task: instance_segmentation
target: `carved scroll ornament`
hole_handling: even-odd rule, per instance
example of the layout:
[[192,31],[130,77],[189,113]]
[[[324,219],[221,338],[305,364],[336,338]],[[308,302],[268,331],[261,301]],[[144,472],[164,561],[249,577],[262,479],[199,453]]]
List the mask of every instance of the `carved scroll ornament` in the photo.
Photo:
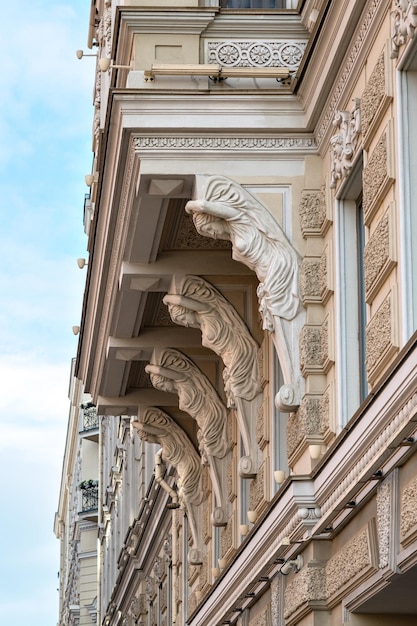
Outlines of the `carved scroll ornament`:
[[198,182],[203,182],[203,189],[199,193],[200,199],[187,202],[186,211],[191,214],[197,231],[202,235],[231,241],[233,258],[247,266],[255,272],[260,282],[257,291],[260,311],[263,321],[263,328],[271,332],[283,372],[285,387],[278,395],[277,402],[282,410],[294,410],[298,405],[305,385],[299,369],[298,342],[298,332],[305,315],[300,301],[299,284],[299,257],[278,224],[267,209],[240,185],[225,177],[214,176],[212,177],[199,177]]
[[360,99],[355,99],[355,104],[352,112],[344,111],[336,111],[333,124],[338,131],[330,138],[331,170],[331,176],[330,187],[335,188],[338,180],[342,180],[348,176],[352,167],[356,147],[361,129],[360,108]]
[[392,45],[391,58],[397,58],[400,47],[406,44],[408,40],[414,38],[415,33],[417,26],[417,0],[395,0],[395,8],[391,15],[392,23],[392,32],[391,37]]
[[177,485],[179,502],[182,508],[186,509],[194,542],[194,546],[191,555],[190,562],[201,563],[203,544],[201,530],[202,526],[199,508],[203,498],[201,462],[199,456],[190,440],[186,434],[171,417],[159,409],[150,407],[138,416],[138,420],[133,423],[141,439],[150,443],[158,443],[162,449],[162,457],[165,463],[170,464],[176,469],[178,476]]
[[198,433],[199,448],[202,463],[209,467],[214,490],[217,508],[213,513],[213,523],[220,525],[226,523],[225,495],[226,461],[226,454],[228,449],[227,436],[227,410],[209,380],[194,363],[183,354],[173,348],[160,351],[155,350],[150,364],[145,369],[150,375],[151,381],[154,387],[161,390],[178,394],[179,408],[189,414],[196,422],[199,428]]
[[252,478],[257,470],[256,424],[258,411],[262,400],[262,390],[257,356],[258,346],[238,313],[226,298],[204,279],[194,276],[186,276],[173,292],[164,297],[164,303],[168,305],[172,320],[178,324],[200,328],[202,333],[202,344],[220,356],[225,366],[223,375],[228,406],[236,409],[246,457],[240,460],[240,475]]

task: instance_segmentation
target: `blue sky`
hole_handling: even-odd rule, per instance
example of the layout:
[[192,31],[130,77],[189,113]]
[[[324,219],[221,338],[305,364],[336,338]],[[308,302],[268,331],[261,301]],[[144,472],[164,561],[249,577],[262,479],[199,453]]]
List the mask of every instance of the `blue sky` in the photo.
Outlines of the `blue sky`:
[[91,170],[92,93],[94,82],[93,58],[76,59],[75,49],[86,48],[90,0],[22,0],[2,3],[0,56],[2,60],[0,98],[0,245],[2,253],[0,269],[0,455],[3,471],[0,512],[0,626],[55,626],[58,620],[58,595],[59,543],[53,534],[54,515],[57,505],[69,406],[68,393],[70,362],[76,352],[77,340],[70,328],[80,322],[85,270],[78,270],[75,259],[86,255],[87,241],[83,231],[83,205],[86,188],[83,176]]

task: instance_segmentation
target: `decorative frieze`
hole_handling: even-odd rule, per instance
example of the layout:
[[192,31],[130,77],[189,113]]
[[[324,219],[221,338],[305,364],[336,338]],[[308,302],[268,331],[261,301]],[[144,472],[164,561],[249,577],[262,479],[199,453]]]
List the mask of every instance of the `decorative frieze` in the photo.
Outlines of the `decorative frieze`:
[[358,139],[361,132],[361,122],[360,101],[357,97],[354,101],[354,107],[352,111],[336,111],[333,122],[336,132],[330,139],[331,176],[330,181],[330,188],[335,188],[338,182],[348,177],[352,167],[355,154],[358,143]]
[[254,137],[215,135],[143,135],[134,137],[135,152],[141,152],[145,150],[170,151],[180,152],[193,150],[205,152],[209,150],[218,151],[251,151],[270,152],[270,151],[285,152],[315,153],[317,146],[314,137],[296,137],[258,136]]
[[354,37],[351,42],[350,48],[346,56],[346,62],[338,78],[330,100],[329,105],[326,109],[320,122],[316,136],[317,142],[320,145],[327,134],[339,102],[341,101],[347,86],[350,82],[354,73],[354,69],[358,67],[357,59],[362,53],[364,44],[368,37],[369,31],[373,28],[375,16],[380,9],[382,4],[385,4],[385,0],[371,0],[367,5],[366,11],[364,11],[362,21]]
[[392,132],[392,123],[390,123],[384,131],[371,155],[367,164],[363,171],[363,207],[365,224],[368,225],[373,217],[375,212],[379,206],[382,199],[394,181],[393,151]]
[[332,330],[329,316],[327,316],[321,326],[305,325],[301,331],[300,340],[300,358],[301,370],[304,375],[318,373],[326,373],[334,362],[333,351]]
[[372,130],[383,114],[392,98],[391,75],[391,64],[387,56],[387,47],[382,51],[368,81],[361,99],[361,119],[362,131],[365,145],[367,145],[368,135],[372,136]]
[[397,58],[399,54],[399,49],[408,42],[409,39],[414,38],[416,27],[417,29],[417,5],[415,0],[395,0],[395,7],[391,14],[392,25],[391,44],[392,42],[391,58]]
[[398,319],[396,291],[392,290],[383,302],[370,321],[366,329],[366,369],[369,382],[373,383],[391,357],[398,351]]
[[311,190],[305,189],[302,191],[299,209],[300,224],[302,232],[304,238],[309,237],[322,237],[327,231],[331,223],[327,213],[325,189],[317,190]]
[[242,41],[229,40],[227,41],[211,41],[207,43],[207,62],[216,64],[225,67],[285,67],[291,70],[296,70],[301,62],[306,46],[306,42],[294,41],[264,41],[260,40]]
[[365,578],[374,572],[377,566],[377,544],[374,520],[372,520],[337,553],[328,560],[326,567],[326,596],[331,607],[339,601],[341,596],[345,596],[347,592]]
[[400,527],[401,539],[401,543],[404,548],[417,538],[417,478],[413,478],[405,487],[401,495],[401,522]]
[[365,284],[366,302],[371,303],[375,295],[389,274],[396,263],[396,238],[395,227],[396,223],[394,217],[395,206],[392,203],[380,221],[365,247],[364,254]]
[[312,562],[303,567],[288,585],[285,591],[285,603],[284,616],[287,624],[297,623],[300,613],[303,613],[303,609],[312,610],[319,608],[324,609],[326,598],[326,571],[324,562]]

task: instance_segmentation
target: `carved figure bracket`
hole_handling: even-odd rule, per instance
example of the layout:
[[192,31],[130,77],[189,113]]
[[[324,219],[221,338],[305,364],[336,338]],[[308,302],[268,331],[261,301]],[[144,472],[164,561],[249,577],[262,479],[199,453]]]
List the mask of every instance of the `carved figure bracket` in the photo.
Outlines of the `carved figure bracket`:
[[[192,549],[193,563],[197,564],[196,558],[198,554],[198,563],[202,563],[203,545],[201,510],[200,505],[203,499],[201,461],[192,443],[184,431],[169,415],[157,408],[151,406],[138,416],[138,420],[133,423],[141,439],[150,443],[158,443],[161,447],[163,461],[175,467],[178,475],[177,485],[178,489],[177,493],[180,504],[187,512],[194,544]],[[161,477],[158,481],[164,489],[172,495],[174,490]],[[156,456],[156,463],[158,462],[159,452]]]
[[[293,411],[299,406],[304,390],[304,380],[300,371],[299,359],[298,336],[304,321],[305,314],[300,297],[299,268],[300,260],[297,253],[276,221],[266,207],[240,185],[225,177],[219,176],[197,176],[197,193],[199,199],[188,202],[185,210],[192,215],[195,227],[200,234],[214,238],[230,240],[232,244],[232,255],[235,260],[244,264],[255,272],[260,282],[257,291],[259,307],[263,322],[263,328],[271,332],[273,341],[277,351],[286,387],[285,393],[280,394],[277,400],[282,411]],[[286,399],[291,395],[291,404],[286,404]]]
[[258,346],[238,313],[226,298],[208,282],[198,276],[186,276],[179,284],[172,287],[171,293],[164,297],[164,303],[168,305],[172,320],[178,324],[199,328],[202,333],[202,345],[212,350],[221,357],[224,365],[223,377],[228,406],[236,409],[239,426],[246,456],[240,465],[240,475],[249,478],[255,476],[258,468],[258,448],[256,442],[256,431],[257,415],[262,399],[262,390],[257,356]]
[[223,525],[227,524],[226,503],[227,460],[226,455],[228,450],[227,431],[227,410],[209,380],[194,363],[179,351],[172,349],[154,350],[150,364],[145,369],[150,375],[151,381],[154,387],[161,390],[176,393],[179,400],[179,408],[189,414],[196,422],[199,428],[198,434],[201,462],[209,467],[217,509],[221,510],[216,515],[217,525]]

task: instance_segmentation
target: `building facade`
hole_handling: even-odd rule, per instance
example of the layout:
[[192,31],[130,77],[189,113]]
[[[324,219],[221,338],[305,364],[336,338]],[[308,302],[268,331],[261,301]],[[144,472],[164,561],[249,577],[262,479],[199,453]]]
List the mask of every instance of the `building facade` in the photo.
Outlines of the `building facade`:
[[[290,0],[265,2],[232,0],[92,0],[87,45],[97,51],[93,133],[94,160],[83,218],[89,256],[74,382],[79,390],[73,407],[94,405],[99,425],[98,438],[83,462],[90,475],[76,473],[76,427],[71,422],[56,528],[63,545],[60,626],[95,621],[105,626],[220,626],[343,626],[414,624],[417,613],[417,351],[416,164],[414,99],[417,95],[417,6],[414,0]],[[79,615],[70,612],[72,554],[69,547],[82,516],[69,503],[86,480],[99,484],[95,524],[97,555],[87,546],[97,574],[94,593],[78,599]]]

